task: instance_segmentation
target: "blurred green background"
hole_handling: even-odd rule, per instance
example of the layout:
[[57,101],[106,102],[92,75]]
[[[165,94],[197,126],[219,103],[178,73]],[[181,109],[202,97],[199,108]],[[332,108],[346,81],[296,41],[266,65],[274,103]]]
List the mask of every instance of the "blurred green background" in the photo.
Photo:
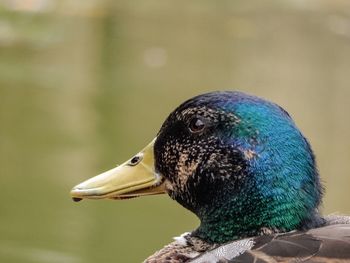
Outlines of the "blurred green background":
[[195,228],[199,224],[195,217],[165,195],[121,201],[85,201],[73,204],[68,194],[72,186],[129,158],[149,142],[155,135],[166,116],[179,104],[190,97],[203,92],[222,89],[243,91],[264,97],[280,104],[291,113],[298,125],[311,142],[316,153],[320,171],[327,190],[323,207],[323,213],[350,213],[349,193],[350,177],[350,2],[346,0],[327,0],[209,1],[205,0],[185,1],[134,0],[130,1],[66,0],[1,0],[0,5],[0,199],[0,262],[51,262],[79,263],[92,262],[139,262],[170,241],[172,237]]

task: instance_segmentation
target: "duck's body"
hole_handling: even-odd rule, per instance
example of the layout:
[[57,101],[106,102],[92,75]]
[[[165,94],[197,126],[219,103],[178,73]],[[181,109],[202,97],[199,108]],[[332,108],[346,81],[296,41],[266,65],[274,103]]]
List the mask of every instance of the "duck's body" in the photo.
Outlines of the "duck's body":
[[210,244],[187,233],[177,238],[171,243],[145,260],[145,263],[158,263],[162,262],[173,263],[185,262],[198,263],[206,263],[237,262],[247,263],[295,262],[313,262],[317,263],[340,262],[350,262],[350,216],[326,216],[324,226],[304,231],[292,231],[287,233],[269,234],[242,239],[222,244]]
[[350,262],[350,229],[349,218],[323,218],[318,211],[323,191],[320,181],[312,149],[287,112],[274,103],[238,92],[214,92],[195,97],[182,104],[170,114],[154,141],[136,156],[121,166],[89,180],[75,187],[72,192],[74,199],[89,198],[105,198],[120,199],[163,192],[197,215],[202,222],[196,230],[182,236],[146,260],[146,262],[272,262],[300,261],[323,262],[331,259],[335,262]]

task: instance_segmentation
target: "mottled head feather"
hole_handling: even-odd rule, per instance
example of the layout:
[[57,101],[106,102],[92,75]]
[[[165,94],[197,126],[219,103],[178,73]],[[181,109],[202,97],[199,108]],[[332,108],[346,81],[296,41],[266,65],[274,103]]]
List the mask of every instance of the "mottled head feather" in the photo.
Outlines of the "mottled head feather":
[[199,217],[202,225],[192,234],[209,242],[220,243],[258,234],[308,228],[320,224],[317,208],[321,202],[322,190],[313,153],[309,144],[286,111],[279,106],[263,99],[237,92],[214,92],[195,97],[185,102],[172,112],[163,124],[155,144],[156,170],[166,178],[167,190],[170,196]]

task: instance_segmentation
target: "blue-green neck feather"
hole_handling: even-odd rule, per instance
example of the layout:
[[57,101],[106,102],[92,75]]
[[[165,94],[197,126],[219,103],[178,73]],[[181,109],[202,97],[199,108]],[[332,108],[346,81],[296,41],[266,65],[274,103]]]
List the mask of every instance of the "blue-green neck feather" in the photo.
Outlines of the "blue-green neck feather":
[[215,208],[202,217],[202,222],[197,234],[215,242],[225,242],[237,238],[258,234],[265,231],[289,231],[294,229],[311,227],[321,223],[316,211],[321,199],[322,191],[313,153],[308,142],[300,132],[289,115],[285,111],[275,104],[252,97],[244,97],[240,102],[230,103],[224,100],[222,108],[226,111],[232,112],[242,121],[231,130],[222,130],[223,138],[236,148],[249,154],[247,168],[248,175],[245,182],[241,187],[241,192],[222,198],[227,200],[219,200],[220,209]]

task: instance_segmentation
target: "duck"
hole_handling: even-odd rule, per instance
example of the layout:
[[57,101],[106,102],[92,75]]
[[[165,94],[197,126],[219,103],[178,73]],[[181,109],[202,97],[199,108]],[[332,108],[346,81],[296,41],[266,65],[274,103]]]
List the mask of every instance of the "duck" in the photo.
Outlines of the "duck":
[[287,111],[278,105],[265,99],[237,91],[215,91],[196,96],[182,103],[165,120],[155,138],[142,150],[124,163],[110,170],[85,181],[72,188],[70,195],[75,202],[84,199],[110,199],[119,200],[166,193],[174,200],[197,216],[201,222],[198,228],[174,238],[175,240],[150,256],[144,262],[150,263],[218,262],[350,262],[350,216],[342,215],[323,216],[320,212],[324,188],[320,178],[312,148]]

